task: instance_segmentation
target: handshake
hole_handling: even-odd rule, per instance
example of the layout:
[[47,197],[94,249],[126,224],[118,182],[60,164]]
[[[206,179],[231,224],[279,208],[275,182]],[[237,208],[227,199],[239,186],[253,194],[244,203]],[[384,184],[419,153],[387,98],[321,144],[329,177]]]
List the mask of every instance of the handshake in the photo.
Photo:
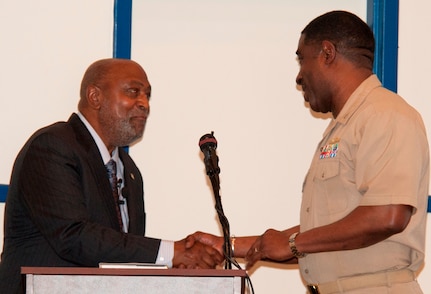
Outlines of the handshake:
[[214,235],[198,232],[192,234],[181,240],[174,243],[174,255],[172,263],[174,268],[203,269],[216,268],[217,266],[222,264],[225,259],[223,252],[223,238]]
[[[235,238],[235,244],[232,243],[232,250],[234,257],[240,258],[244,258],[246,262],[246,268],[249,269],[259,260],[268,260],[273,262],[292,263],[296,263],[297,259],[290,248],[289,240],[291,235],[299,230],[299,225],[286,230],[280,231],[272,229],[267,229],[261,236],[244,236]],[[225,259],[223,247],[224,247],[224,238],[210,234],[201,232],[196,232],[183,239],[175,242],[174,249],[173,268],[184,268],[193,269],[198,268],[202,269],[215,268],[223,263]]]

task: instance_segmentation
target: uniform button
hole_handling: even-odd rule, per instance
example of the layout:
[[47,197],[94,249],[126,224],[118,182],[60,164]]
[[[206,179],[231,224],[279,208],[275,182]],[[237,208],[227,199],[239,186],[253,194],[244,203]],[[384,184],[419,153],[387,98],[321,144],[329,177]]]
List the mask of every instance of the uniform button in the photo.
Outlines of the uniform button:
[[306,269],[303,271],[307,274],[309,274],[309,271],[310,270]]
[[310,207],[307,207],[306,210],[307,213],[309,213],[310,209]]

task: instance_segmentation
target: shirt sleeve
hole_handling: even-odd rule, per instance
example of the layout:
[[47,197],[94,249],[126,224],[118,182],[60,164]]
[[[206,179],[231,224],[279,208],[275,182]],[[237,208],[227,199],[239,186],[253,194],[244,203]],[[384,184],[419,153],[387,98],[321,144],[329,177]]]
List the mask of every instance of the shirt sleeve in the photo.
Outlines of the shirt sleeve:
[[159,249],[156,261],[155,263],[161,265],[166,265],[170,268],[172,268],[173,264],[174,248],[174,243],[173,241],[161,240]]
[[369,118],[369,122],[363,130],[362,140],[358,149],[356,181],[359,186],[356,188],[364,194],[361,205],[373,205],[404,204],[416,207],[419,187],[419,180],[424,172],[423,167],[423,163],[426,153],[425,149],[426,141],[421,123],[415,117],[385,112],[379,113]]

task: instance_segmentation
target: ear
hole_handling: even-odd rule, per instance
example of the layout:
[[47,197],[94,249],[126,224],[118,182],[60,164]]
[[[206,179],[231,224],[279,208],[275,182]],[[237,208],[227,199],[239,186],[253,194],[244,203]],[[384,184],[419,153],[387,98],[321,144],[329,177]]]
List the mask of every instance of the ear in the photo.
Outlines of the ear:
[[91,108],[95,109],[99,109],[101,104],[102,94],[100,88],[94,85],[89,85],[86,90],[86,96],[88,104]]
[[325,63],[328,64],[333,62],[335,58],[336,54],[336,52],[334,44],[332,42],[325,40],[323,41],[322,42],[322,53],[325,59]]

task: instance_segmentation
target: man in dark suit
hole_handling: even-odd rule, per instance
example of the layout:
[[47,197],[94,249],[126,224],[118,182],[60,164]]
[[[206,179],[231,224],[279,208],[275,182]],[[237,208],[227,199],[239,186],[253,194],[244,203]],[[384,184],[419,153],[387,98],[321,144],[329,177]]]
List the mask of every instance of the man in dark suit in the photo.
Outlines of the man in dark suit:
[[[145,215],[143,195],[143,182],[140,172],[131,158],[122,148],[142,137],[149,112],[149,103],[151,88],[144,70],[135,62],[122,59],[104,59],[93,63],[87,70],[83,77],[77,114],[73,113],[67,122],[58,122],[37,131],[28,141],[18,155],[14,165],[5,210],[5,230],[4,245],[0,267],[0,288],[2,293],[22,293],[24,288],[20,270],[21,266],[51,266],[66,267],[85,266],[96,267],[101,262],[144,262],[168,265],[174,267],[201,268],[213,268],[224,260],[216,250],[198,243],[190,248],[185,246],[185,239],[176,242],[145,237]],[[115,188],[120,195],[113,196],[106,165],[112,158],[117,165]]]

